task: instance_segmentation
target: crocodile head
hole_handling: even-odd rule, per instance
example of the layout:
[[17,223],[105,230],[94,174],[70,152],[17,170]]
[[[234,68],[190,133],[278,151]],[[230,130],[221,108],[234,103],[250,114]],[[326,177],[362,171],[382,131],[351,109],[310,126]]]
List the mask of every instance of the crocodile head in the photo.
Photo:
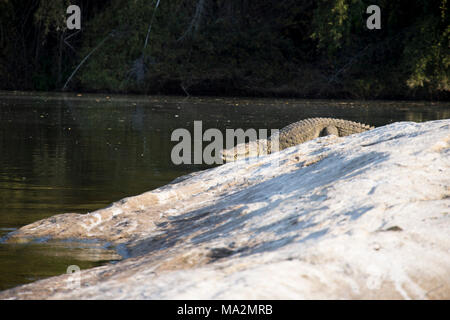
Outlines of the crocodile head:
[[224,161],[229,162],[235,161],[246,158],[268,154],[268,141],[265,139],[259,139],[261,140],[252,141],[248,143],[243,143],[236,146],[232,148],[221,150],[221,156]]

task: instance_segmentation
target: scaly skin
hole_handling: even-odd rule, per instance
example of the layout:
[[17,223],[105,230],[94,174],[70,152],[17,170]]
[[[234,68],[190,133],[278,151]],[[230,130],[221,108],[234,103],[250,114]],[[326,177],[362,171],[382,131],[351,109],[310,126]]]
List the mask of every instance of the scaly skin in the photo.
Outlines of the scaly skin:
[[[333,134],[340,137],[362,132],[373,129],[375,127],[360,123],[346,120],[330,118],[309,118],[291,124],[281,129],[277,135],[272,135],[268,140],[258,140],[245,144],[241,144],[233,148],[222,151],[222,158],[226,161],[233,161],[247,157],[271,153],[272,149],[277,150],[282,150],[305,142],[319,137]],[[277,149],[275,139],[279,137],[279,146]]]

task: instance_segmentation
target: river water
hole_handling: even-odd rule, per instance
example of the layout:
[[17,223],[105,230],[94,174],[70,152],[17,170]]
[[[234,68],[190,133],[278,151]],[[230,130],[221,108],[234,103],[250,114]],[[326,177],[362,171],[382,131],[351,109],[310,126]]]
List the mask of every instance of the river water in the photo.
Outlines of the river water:
[[[0,238],[22,226],[56,214],[69,212],[86,213],[106,206],[112,202],[162,186],[177,177],[190,172],[208,168],[208,165],[174,165],[170,156],[172,148],[177,142],[171,142],[171,133],[178,128],[184,128],[192,132],[194,120],[202,120],[203,132],[209,128],[217,128],[223,132],[228,128],[280,129],[291,122],[310,117],[336,117],[378,126],[400,121],[423,121],[450,118],[450,102],[361,101],[276,99],[153,97],[142,96],[55,94],[10,92],[0,92]],[[76,265],[83,269],[104,264],[121,258],[114,249],[103,243],[66,241],[53,243],[40,239],[31,242],[10,244],[0,241],[0,290],[9,288],[43,278],[64,273],[70,265]]]

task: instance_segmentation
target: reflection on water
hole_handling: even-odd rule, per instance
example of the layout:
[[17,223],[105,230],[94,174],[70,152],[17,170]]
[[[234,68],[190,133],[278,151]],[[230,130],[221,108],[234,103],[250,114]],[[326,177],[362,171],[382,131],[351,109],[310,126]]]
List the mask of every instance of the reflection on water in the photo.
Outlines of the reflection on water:
[[[85,213],[105,206],[114,201],[159,187],[184,174],[208,167],[204,166],[173,165],[170,160],[171,149],[177,143],[170,141],[172,131],[177,128],[185,128],[193,132],[193,120],[203,120],[203,131],[209,128],[217,128],[223,131],[227,128],[241,128],[270,129],[281,128],[290,123],[308,117],[337,117],[378,126],[398,121],[422,121],[450,118],[450,105],[446,103],[414,102],[374,102],[315,100],[267,99],[193,98],[90,95],[72,95],[9,93],[0,93],[0,237],[10,231],[35,221],[55,214],[67,212]],[[45,244],[0,244],[0,290],[39,278],[64,273],[68,265],[77,264],[81,267],[91,267],[115,258],[107,254],[92,255],[75,253],[73,247]],[[77,248],[81,252],[94,249]]]
[[32,243],[20,244],[0,244],[0,269],[2,273],[0,277],[0,289],[6,289],[21,284],[31,282],[43,278],[66,273],[67,267],[71,265],[76,265],[83,269],[95,267],[121,258],[114,250],[99,243],[84,243],[68,241],[48,242],[43,243],[41,239]]

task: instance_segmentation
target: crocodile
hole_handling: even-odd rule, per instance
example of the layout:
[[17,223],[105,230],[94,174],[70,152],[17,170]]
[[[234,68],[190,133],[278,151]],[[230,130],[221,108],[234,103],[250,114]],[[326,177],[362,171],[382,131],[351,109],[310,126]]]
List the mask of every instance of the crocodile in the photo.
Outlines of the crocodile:
[[[322,136],[335,135],[341,137],[370,130],[374,128],[373,126],[347,120],[330,118],[308,118],[288,125],[275,134],[266,139],[261,139],[244,144],[240,144],[233,148],[222,150],[221,156],[224,161],[232,161],[253,156],[268,154],[288,148]],[[278,142],[278,149],[275,143]]]

